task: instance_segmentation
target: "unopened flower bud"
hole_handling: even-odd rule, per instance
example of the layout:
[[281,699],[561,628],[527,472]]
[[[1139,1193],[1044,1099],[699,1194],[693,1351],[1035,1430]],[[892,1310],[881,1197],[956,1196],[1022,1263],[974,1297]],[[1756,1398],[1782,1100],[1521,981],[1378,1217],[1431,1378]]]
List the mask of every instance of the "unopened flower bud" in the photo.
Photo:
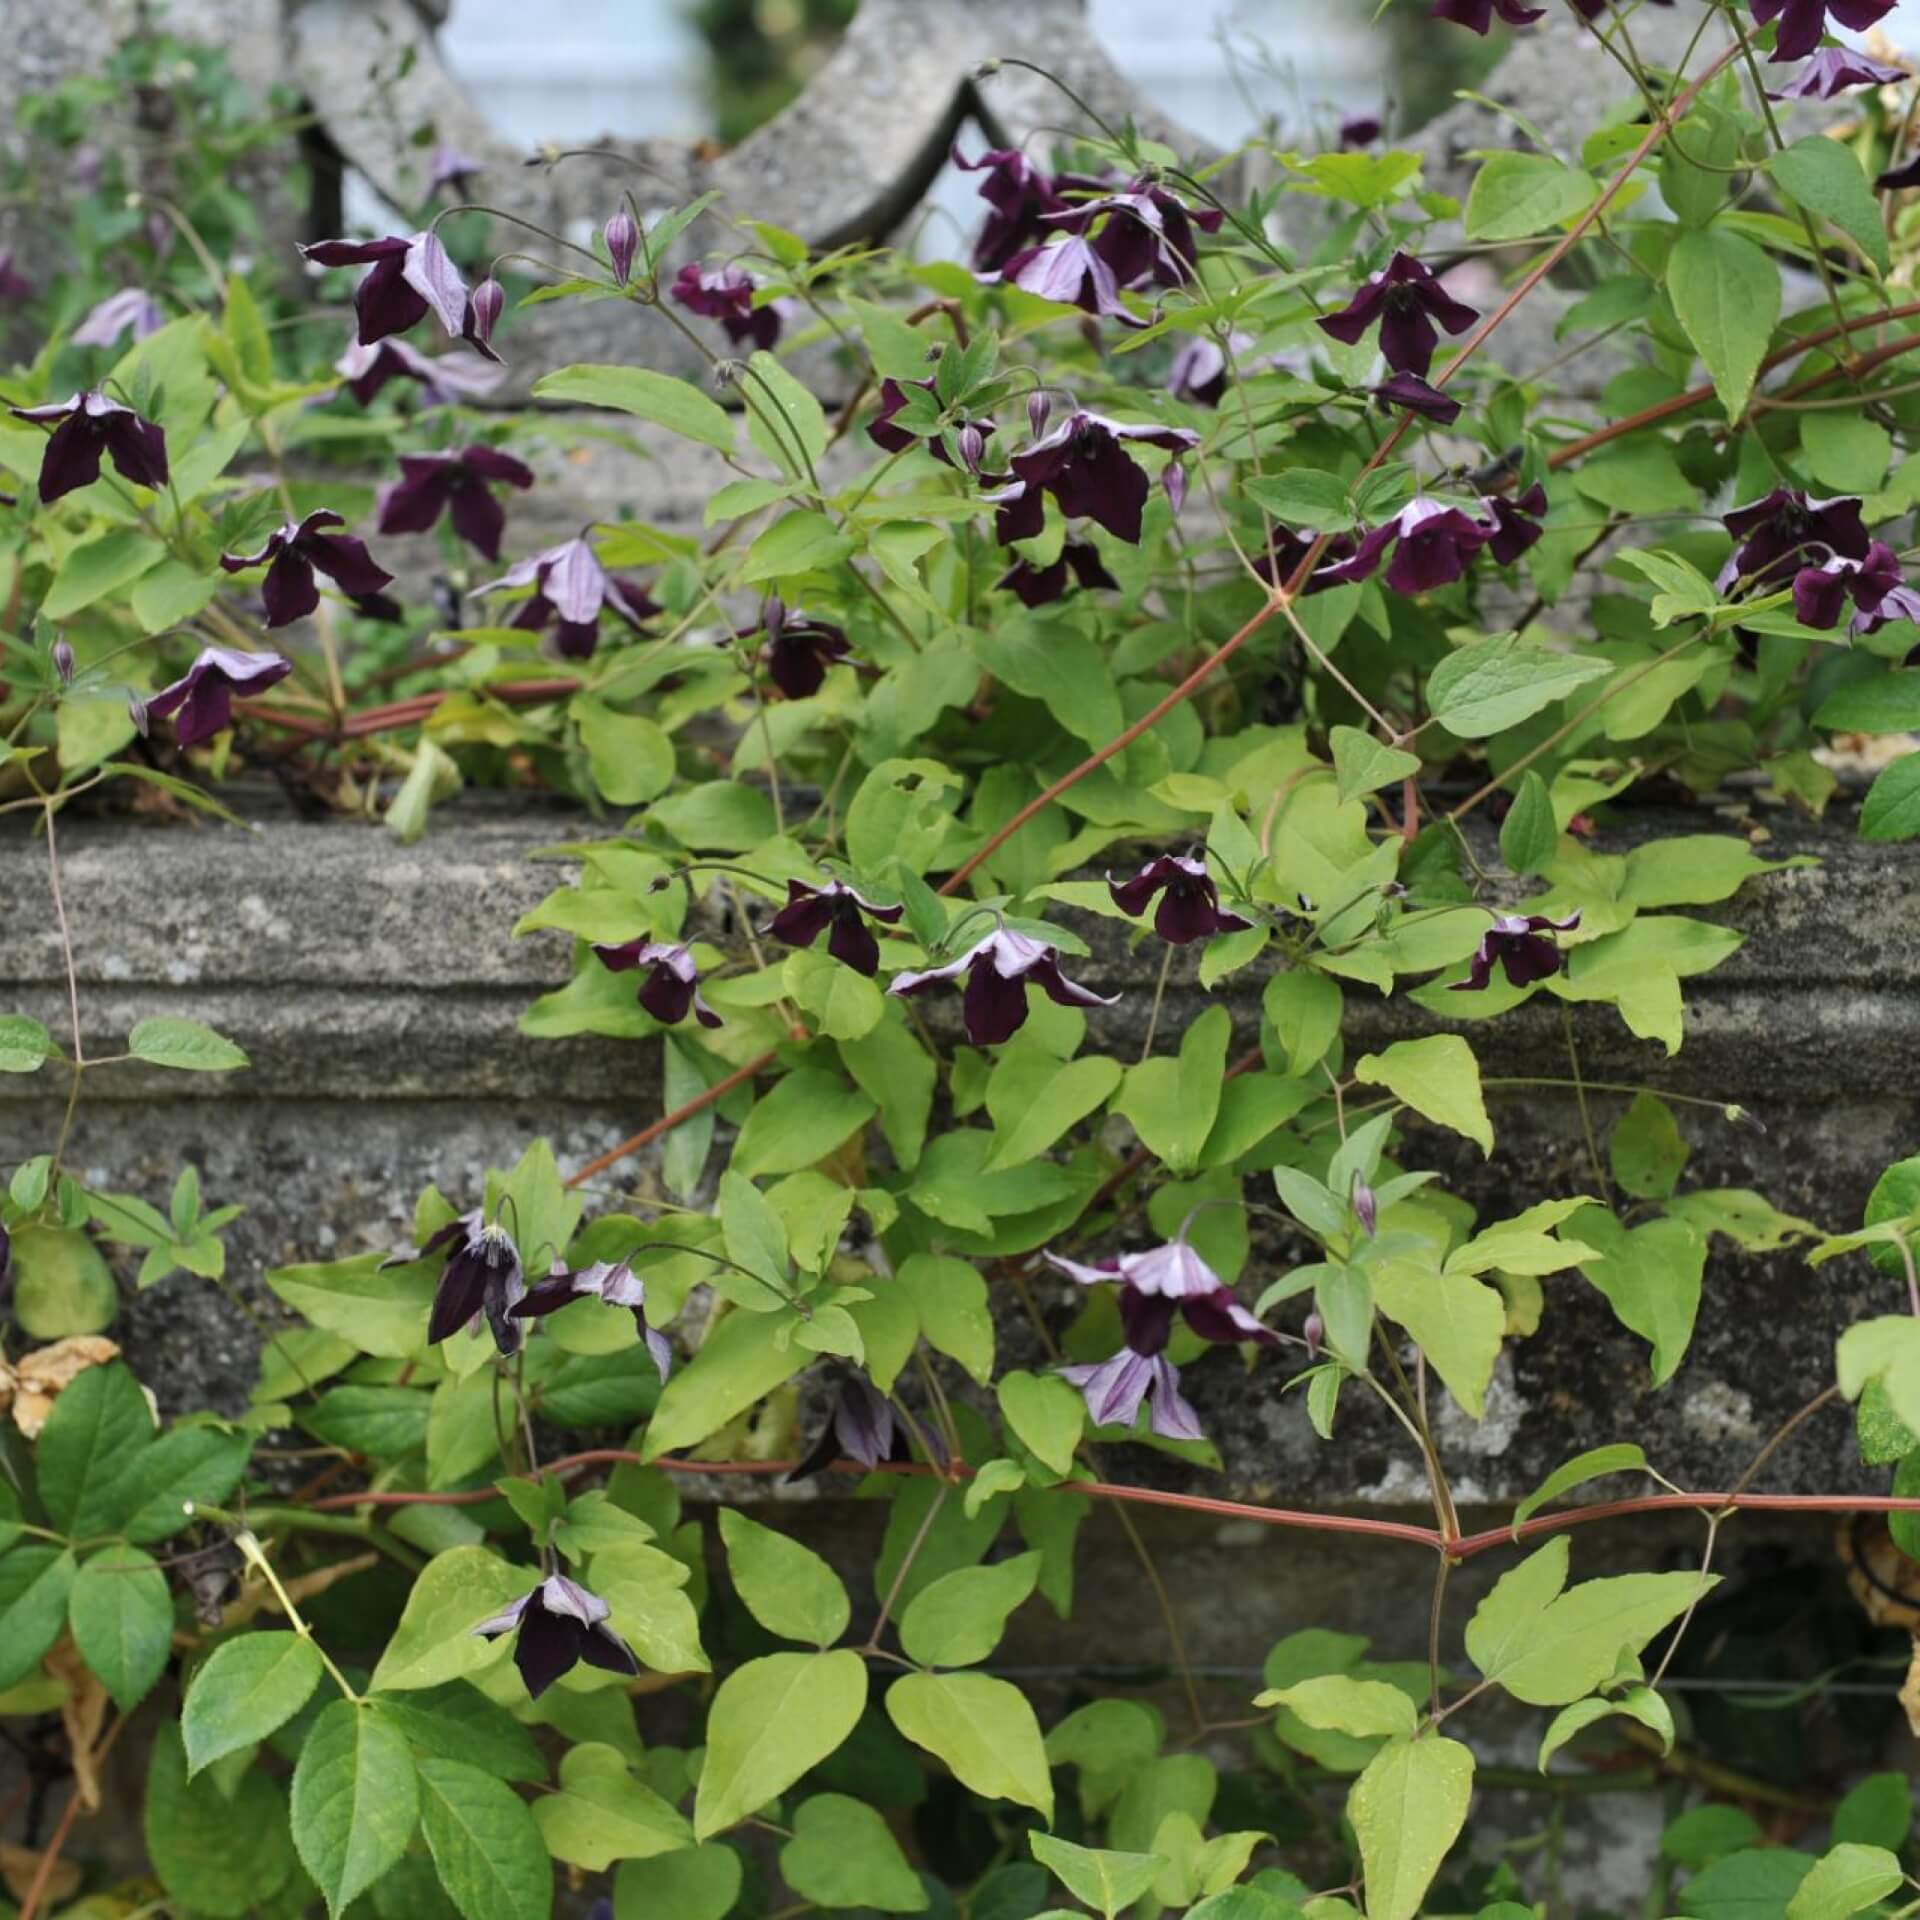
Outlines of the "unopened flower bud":
[[1176,515],[1182,510],[1187,492],[1187,475],[1184,467],[1179,461],[1168,463],[1163,474],[1163,483],[1170,505]]
[[150,723],[146,701],[136,692],[129,688],[127,696],[129,714],[137,733],[144,738],[149,735]]
[[957,438],[959,455],[970,473],[978,474],[985,447],[984,435],[976,424],[968,422],[959,431]]
[[504,307],[504,289],[495,277],[490,275],[472,291],[471,304],[474,337],[482,344],[489,343]]
[[1317,1357],[1324,1341],[1325,1327],[1322,1315],[1316,1310],[1309,1313],[1303,1327],[1303,1335],[1310,1357]]
[[1039,438],[1044,432],[1051,410],[1051,400],[1045,390],[1037,389],[1028,395],[1027,408],[1030,430],[1035,438]]
[[54,644],[51,654],[53,666],[63,686],[70,686],[75,678],[76,660],[73,648],[67,640],[61,639]]
[[1360,1175],[1355,1173],[1351,1197],[1353,1210],[1362,1230],[1370,1237],[1376,1236],[1378,1228],[1378,1214],[1376,1196]]
[[639,242],[639,229],[631,213],[623,206],[605,225],[604,236],[616,281],[622,287],[627,286]]

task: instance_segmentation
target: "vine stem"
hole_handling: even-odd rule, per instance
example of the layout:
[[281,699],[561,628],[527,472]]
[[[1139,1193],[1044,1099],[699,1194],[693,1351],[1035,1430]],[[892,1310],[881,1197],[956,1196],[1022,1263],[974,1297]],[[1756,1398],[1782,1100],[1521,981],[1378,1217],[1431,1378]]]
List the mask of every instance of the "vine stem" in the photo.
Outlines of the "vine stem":
[[[21,1920],[36,1920],[68,1837],[80,1809],[81,1795],[77,1785],[64,1809],[28,1887],[19,1911]],[[128,1724],[128,1717],[124,1713],[114,1721],[92,1756],[96,1766],[105,1760]]]

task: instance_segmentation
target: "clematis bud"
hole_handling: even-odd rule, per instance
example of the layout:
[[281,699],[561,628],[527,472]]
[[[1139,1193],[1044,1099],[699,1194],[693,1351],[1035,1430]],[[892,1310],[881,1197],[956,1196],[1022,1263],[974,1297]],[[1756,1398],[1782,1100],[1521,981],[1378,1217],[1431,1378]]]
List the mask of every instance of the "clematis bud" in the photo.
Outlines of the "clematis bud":
[[1324,1321],[1320,1313],[1316,1310],[1309,1313],[1303,1327],[1303,1335],[1310,1357],[1317,1357],[1321,1349],[1325,1335]]
[[1166,494],[1173,511],[1176,515],[1182,510],[1187,492],[1187,475],[1184,467],[1179,461],[1169,462],[1163,473],[1163,483]]
[[74,679],[76,664],[74,650],[68,641],[61,639],[54,644],[51,657],[56,672],[63,686],[70,686]]
[[1035,439],[1043,436],[1051,411],[1051,400],[1044,389],[1037,389],[1028,395],[1027,408],[1030,430]]
[[147,703],[138,693],[129,689],[127,695],[129,715],[137,733],[143,738],[148,737],[150,730],[150,721]]
[[472,296],[472,331],[477,342],[484,344],[489,343],[504,306],[504,290],[498,280],[490,275],[474,289]]
[[985,439],[978,425],[969,422],[960,429],[957,437],[959,454],[970,473],[978,473],[985,446]]
[[623,206],[605,225],[604,236],[616,281],[622,288],[628,284],[634,259],[639,243],[639,229],[631,213]]
[[1372,1190],[1357,1172],[1352,1185],[1351,1201],[1354,1213],[1359,1224],[1368,1237],[1374,1237],[1378,1230],[1378,1214],[1376,1198]]

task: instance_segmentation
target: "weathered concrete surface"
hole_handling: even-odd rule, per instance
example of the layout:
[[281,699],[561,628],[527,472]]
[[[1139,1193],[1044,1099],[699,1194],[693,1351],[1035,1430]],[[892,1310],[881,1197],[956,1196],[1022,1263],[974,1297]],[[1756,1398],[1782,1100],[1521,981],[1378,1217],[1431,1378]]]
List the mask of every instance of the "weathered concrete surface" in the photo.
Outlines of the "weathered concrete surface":
[[[542,1131],[574,1165],[658,1116],[658,1048],[646,1041],[529,1041],[516,1031],[519,1012],[569,971],[563,935],[508,939],[514,921],[569,871],[526,854],[590,830],[569,812],[462,803],[413,850],[355,826],[289,824],[275,800],[254,805],[261,834],[69,822],[61,838],[89,1051],[116,1051],[134,1019],[163,1011],[204,1017],[247,1049],[255,1065],[236,1077],[180,1075],[129,1065],[102,1071],[81,1112],[75,1159],[91,1176],[158,1200],[184,1160],[202,1165],[209,1191],[250,1207],[232,1235],[234,1281],[252,1293],[268,1265],[396,1242],[415,1194],[429,1179],[458,1195]],[[1583,1073],[1743,1104],[1765,1132],[1683,1108],[1692,1185],[1754,1185],[1788,1210],[1838,1228],[1854,1224],[1878,1171],[1919,1144],[1920,858],[1855,842],[1843,817],[1824,832],[1777,822],[1771,855],[1815,846],[1824,864],[1756,880],[1726,906],[1695,911],[1744,928],[1748,944],[1714,973],[1687,983],[1688,1043],[1674,1060],[1628,1035],[1609,1008],[1575,1010]],[[1631,1432],[1683,1483],[1727,1485],[1775,1426],[1830,1379],[1832,1333],[1891,1302],[1889,1286],[1860,1256],[1811,1272],[1792,1254],[1742,1259],[1715,1246],[1692,1355],[1667,1390],[1648,1392],[1645,1350],[1577,1274],[1549,1279],[1546,1327],[1504,1358],[1481,1425],[1447,1414],[1443,1438],[1463,1499],[1514,1498],[1571,1451]],[[1343,1409],[1339,1450],[1315,1442],[1277,1355],[1247,1373],[1220,1352],[1192,1365],[1187,1380],[1238,1494],[1277,1502],[1304,1495],[1391,1504],[1420,1498],[1396,1432],[1356,1403]],[[1575,1107],[1562,1089],[1496,1091],[1493,1160],[1448,1136],[1415,1137],[1490,1218],[1544,1196],[1592,1189]],[[133,1303],[129,1325],[169,1400],[230,1402],[245,1390],[251,1335],[182,1278]],[[64,1031],[66,1001],[40,849],[13,830],[0,851],[0,1002]],[[1565,1041],[1556,1010],[1527,1008],[1474,1035],[1493,1074],[1565,1078]],[[1137,1046],[1151,984],[1111,922],[1092,922],[1088,982],[1129,997],[1095,1029],[1124,1055]],[[65,1090],[48,1073],[0,1081],[0,1162],[44,1148]],[[1777,1486],[1863,1485],[1842,1418],[1801,1434],[1779,1458]],[[1350,1051],[1436,1025],[1417,1007],[1351,989]],[[1255,1289],[1307,1253],[1283,1231],[1264,1231],[1248,1279]],[[1227,984],[1239,1048],[1255,1038],[1260,968]],[[1176,976],[1161,1027],[1163,1047],[1206,1002]],[[1008,1363],[1044,1363],[1029,1329],[1010,1314],[1002,1332]],[[1063,1317],[1072,1290],[1041,1279],[1042,1301]],[[1146,1455],[1126,1463],[1130,1477],[1166,1476],[1167,1463]],[[1602,1127],[1623,1102],[1596,1095]]]

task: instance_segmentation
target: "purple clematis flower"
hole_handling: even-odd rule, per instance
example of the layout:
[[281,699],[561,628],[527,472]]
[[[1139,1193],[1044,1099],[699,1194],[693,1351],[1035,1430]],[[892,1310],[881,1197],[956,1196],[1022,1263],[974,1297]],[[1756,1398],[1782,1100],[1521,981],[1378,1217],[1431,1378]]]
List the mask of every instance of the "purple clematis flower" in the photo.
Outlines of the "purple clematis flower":
[[1815,498],[1800,490],[1776,488],[1760,499],[1725,515],[1722,523],[1739,543],[1715,583],[1723,591],[1744,579],[1755,591],[1766,592],[1783,588],[1804,565],[1817,562],[1822,552],[1846,559],[1865,560],[1870,544],[1858,497]]
[[56,422],[45,449],[38,484],[41,503],[48,504],[98,479],[102,455],[109,457],[119,474],[132,483],[157,490],[167,484],[169,469],[163,429],[96,390],[78,392],[66,402],[30,408],[11,407],[14,417],[43,425]]
[[464,340],[488,360],[498,362],[500,357],[476,328],[472,296],[438,236],[426,230],[409,236],[389,236],[365,242],[337,239],[308,244],[300,249],[307,259],[328,267],[362,264],[370,266],[354,291],[359,343],[365,347],[408,330],[431,311],[450,338]]
[[784,1477],[789,1485],[818,1475],[842,1457],[856,1462],[872,1472],[888,1461],[903,1462],[912,1458],[907,1434],[896,1418],[892,1405],[862,1373],[848,1374],[820,1437],[808,1454]]
[[1382,409],[1397,408],[1422,415],[1443,426],[1452,424],[1462,410],[1461,404],[1418,374],[1402,372],[1393,374],[1373,391],[1373,396]]
[[352,341],[334,366],[347,390],[364,407],[395,377],[420,381],[422,406],[437,406],[483,397],[495,390],[506,376],[501,370],[468,353],[457,351],[430,357],[402,339],[387,338],[370,347]]
[[[892,424],[894,417],[909,404],[909,389],[918,389],[934,395],[937,383],[931,378],[903,383],[888,377],[882,383],[879,395],[881,404],[867,429],[869,439],[884,451],[891,453],[903,452],[918,445],[943,464],[953,465],[941,436],[927,437],[918,436]],[[994,422],[988,419],[965,422],[961,432],[970,427],[979,436],[982,450],[986,439],[996,431]]]
[[1216,407],[1224,395],[1229,371],[1226,352],[1216,340],[1207,336],[1198,336],[1184,341],[1170,363],[1165,384],[1170,393],[1189,404]]
[[269,536],[261,550],[251,555],[221,554],[220,566],[233,574],[271,563],[261,591],[266,624],[275,629],[312,613],[320,603],[315,571],[328,575],[348,597],[358,602],[376,598],[395,577],[372,560],[365,543],[356,537],[334,534],[322,530],[346,524],[341,514],[323,509],[282,525]]
[[1156,894],[1161,895],[1154,921],[1155,932],[1170,944],[1183,945],[1221,933],[1247,930],[1250,921],[1220,909],[1217,888],[1203,860],[1192,856],[1162,855],[1147,863],[1134,876],[1120,882],[1107,875],[1110,897],[1120,911],[1135,918],[1144,913]]
[[1198,446],[1199,435],[1188,429],[1147,424],[1126,424],[1083,409],[1067,415],[1047,434],[1011,459],[1010,483],[986,498],[1000,508],[995,526],[1002,545],[1038,535],[1044,528],[1043,492],[1051,492],[1065,515],[1090,517],[1117,538],[1137,544],[1141,536],[1143,510],[1151,487],[1146,473],[1124,450],[1129,441],[1155,446],[1177,455]]
[[514,1661],[530,1696],[536,1698],[580,1661],[619,1675],[636,1676],[642,1669],[630,1646],[607,1624],[611,1611],[606,1601],[564,1575],[552,1573],[527,1595],[472,1629],[475,1634],[489,1640],[515,1633]]
[[637,631],[642,621],[661,611],[639,585],[608,573],[585,538],[579,537],[526,558],[480,591],[485,592],[532,584],[535,590],[510,623],[524,630],[540,630],[557,618],[556,646],[563,658],[590,658],[597,644],[599,615],[603,608],[613,611]]
[[1073,1007],[1114,1005],[1119,996],[1103,997],[1064,978],[1055,946],[1001,927],[948,964],[895,976],[887,991],[894,996],[915,996],[936,983],[967,974],[963,1016],[970,1042],[977,1046],[1002,1044],[1023,1026],[1028,1017],[1027,984],[1039,986],[1056,1004]]
[[1044,235],[1043,219],[1066,206],[1052,181],[1021,152],[1011,149],[988,150],[975,160],[965,159],[956,144],[950,152],[951,163],[961,171],[987,173],[978,190],[992,210],[973,246],[972,264],[976,271],[990,274],[1002,271],[1010,259]]
[[390,534],[426,532],[448,511],[456,534],[490,560],[498,561],[506,512],[487,484],[499,480],[524,491],[534,485],[533,471],[515,457],[492,447],[476,445],[457,453],[400,455],[401,478],[384,486],[379,493],[379,531]]
[[671,290],[675,301],[701,316],[719,320],[730,341],[737,345],[750,340],[759,349],[771,351],[781,336],[784,302],[776,301],[756,308],[753,303],[756,282],[746,270],[732,266],[708,270],[690,262],[679,270]]
[[[1271,586],[1286,586],[1313,549],[1313,539],[1282,527],[1275,527],[1271,552],[1261,552],[1253,559],[1253,571]],[[1341,582],[1324,576],[1331,565],[1352,558],[1357,551],[1358,544],[1352,535],[1342,534],[1330,538],[1322,553],[1322,565],[1308,575],[1299,592],[1306,595],[1327,591]]]
[[759,625],[739,630],[736,637],[744,641],[761,640],[760,658],[781,694],[790,699],[806,699],[821,690],[828,667],[851,654],[842,628],[795,609],[789,609],[777,595],[766,600]]
[[184,676],[144,702],[144,716],[164,718],[176,714],[176,739],[183,748],[197,745],[230,727],[232,696],[252,697],[289,676],[293,663],[276,653],[251,653],[215,646],[205,647]]
[[33,284],[17,270],[13,248],[0,248],[0,302],[19,303],[35,298],[36,289]]
[[1881,21],[1893,8],[1895,0],[1751,0],[1751,11],[1757,26],[1778,19],[1780,23],[1771,59],[1776,63],[1797,60],[1815,52],[1825,31],[1829,30],[1828,14],[1845,27],[1861,32]]
[[154,299],[141,288],[122,288],[92,308],[71,336],[72,344],[106,348],[114,345],[130,330],[136,343],[157,331],[167,322],[165,312]]
[[1363,536],[1350,559],[1318,569],[1316,576],[1339,584],[1367,579],[1376,571],[1389,544],[1395,548],[1383,580],[1392,591],[1410,594],[1432,590],[1459,580],[1481,547],[1491,542],[1496,524],[1419,495],[1391,519]]
[[1530,25],[1542,17],[1546,9],[1526,7],[1517,0],[1434,0],[1430,17],[1462,25],[1483,36],[1488,32],[1493,17],[1496,13],[1502,22],[1511,26]]
[[1132,1428],[1143,1400],[1149,1407],[1150,1432],[1173,1441],[1205,1439],[1197,1414],[1181,1393],[1179,1372],[1163,1352],[1144,1354],[1126,1346],[1104,1362],[1069,1365],[1057,1369],[1064,1380],[1080,1388],[1090,1416],[1096,1424]]
[[1084,235],[1100,222],[1092,246],[1120,286],[1160,285],[1170,287],[1193,283],[1199,257],[1195,228],[1210,235],[1218,232],[1225,214],[1217,207],[1191,207],[1165,186],[1144,175],[1119,192],[1107,192],[1043,216],[1044,221]]
[[[1858,611],[1853,624],[1854,631],[1871,631],[1889,617],[1912,617],[1901,610],[1916,598],[1906,587],[1897,554],[1885,543],[1872,540],[1864,557],[1858,560],[1833,555],[1819,563],[1804,567],[1794,575],[1793,595],[1796,618],[1805,626],[1827,631],[1837,625],[1849,599]],[[1882,613],[1890,598],[1896,602],[1893,614]]]
[[1380,323],[1379,349],[1391,370],[1426,377],[1438,342],[1437,326],[1453,336],[1465,331],[1479,318],[1476,310],[1449,296],[1438,277],[1420,261],[1403,252],[1395,252],[1386,269],[1373,275],[1342,311],[1319,317],[1318,324],[1326,334],[1349,346],[1356,344],[1371,325]]
[[[521,1334],[512,1317],[513,1309],[527,1294],[520,1252],[513,1237],[502,1224],[488,1224],[481,1209],[476,1208],[445,1224],[426,1241],[413,1258],[424,1259],[443,1249],[449,1249],[430,1312],[427,1338],[435,1344],[479,1323],[484,1318],[502,1355],[517,1352]],[[404,1255],[392,1265],[410,1263]]]
[[1486,542],[1487,548],[1498,565],[1511,565],[1543,537],[1544,529],[1540,522],[1548,509],[1548,500],[1543,485],[1536,483],[1512,501],[1501,495],[1483,496],[1482,504],[1495,521],[1495,530]]
[[1488,986],[1495,963],[1501,965],[1511,986],[1527,987],[1560,971],[1563,955],[1550,934],[1571,931],[1581,923],[1577,909],[1561,922],[1542,915],[1512,915],[1496,917],[1473,956],[1467,980],[1454,983],[1453,991],[1480,991]]
[[1066,540],[1056,561],[1042,568],[1022,557],[994,584],[1012,591],[1028,608],[1051,604],[1069,593],[1069,573],[1080,589],[1117,588],[1118,582],[1108,573],[1096,548],[1089,542]]
[[1855,86],[1895,84],[1909,78],[1907,71],[1872,59],[1853,48],[1841,46],[1819,48],[1796,75],[1776,90],[1768,89],[1768,98],[1828,100]]
[[1118,278],[1095,244],[1079,234],[1068,234],[1028,248],[1010,257],[999,274],[978,276],[984,281],[1008,283],[1038,297],[1077,307],[1095,317],[1111,317],[1130,328],[1143,328],[1148,324],[1120,302]]
[[513,1319],[543,1316],[589,1296],[611,1307],[630,1309],[639,1333],[663,1384],[669,1377],[673,1359],[672,1347],[666,1336],[648,1324],[644,1316],[645,1286],[627,1260],[616,1263],[598,1262],[580,1271],[569,1270],[563,1260],[556,1259],[545,1280],[527,1291],[509,1310]]
[[482,165],[447,142],[436,143],[430,156],[427,192],[430,197],[444,188],[452,189],[456,199],[468,193],[473,179],[486,170]]
[[648,974],[636,994],[641,1007],[666,1026],[680,1023],[692,1012],[701,1025],[714,1030],[724,1023],[698,990],[698,972],[687,945],[636,939],[619,945],[593,945],[592,952],[613,973],[646,969]]
[[1341,122],[1337,131],[1338,146],[1342,150],[1353,150],[1370,146],[1382,136],[1384,125],[1380,116],[1368,112],[1347,117]]
[[905,907],[876,904],[842,882],[832,881],[820,889],[791,878],[787,883],[787,904],[769,921],[768,932],[785,943],[799,947],[810,947],[824,930],[830,929],[827,950],[832,957],[871,979],[877,972],[880,955],[877,938],[866,924],[867,917],[890,926],[900,923]]
[[1886,191],[1903,190],[1920,185],[1920,151],[1917,151],[1904,166],[1890,169],[1877,176],[1874,183],[1877,190]]

